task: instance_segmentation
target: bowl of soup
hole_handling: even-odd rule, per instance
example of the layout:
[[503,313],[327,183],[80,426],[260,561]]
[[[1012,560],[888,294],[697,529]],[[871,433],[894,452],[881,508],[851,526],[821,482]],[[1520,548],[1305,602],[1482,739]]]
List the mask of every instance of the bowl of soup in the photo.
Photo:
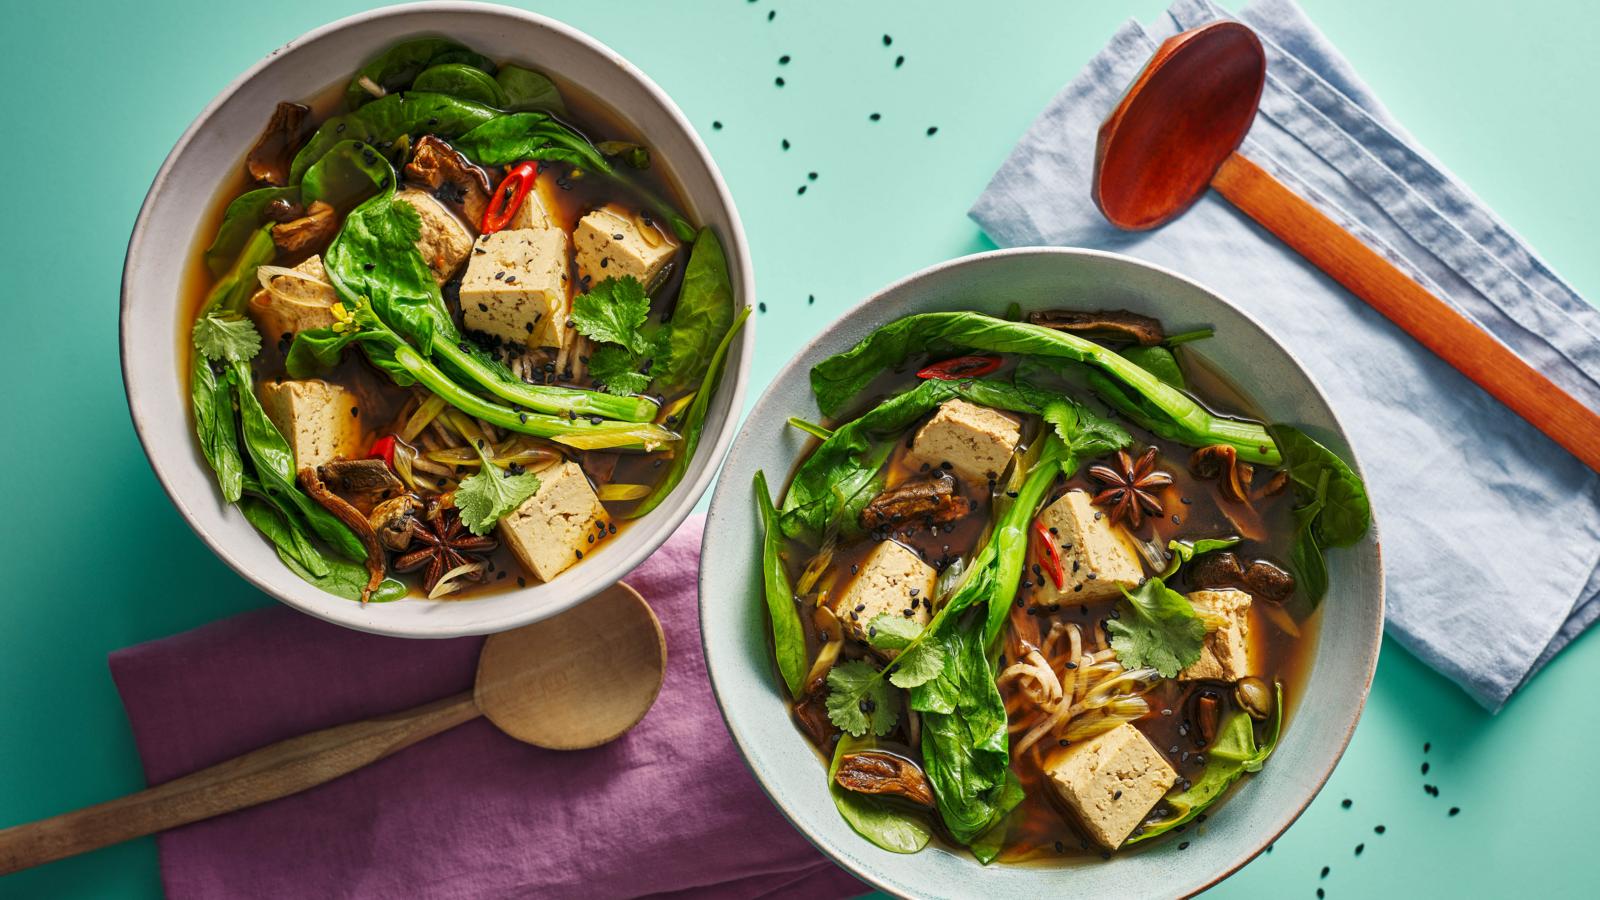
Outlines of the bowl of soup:
[[186,519],[219,556],[259,588],[311,615],[378,634],[437,637],[494,632],[550,616],[582,601],[626,574],[672,533],[706,489],[733,435],[753,343],[751,265],[737,211],[709,154],[682,113],[646,75],[593,38],[542,16],[494,5],[424,3],[363,13],[310,32],[272,53],[219,94],[184,133],[156,176],[132,234],[124,274],[121,335],[126,387],[134,423],[157,476]]
[[794,358],[759,399],[727,459],[707,520],[700,593],[707,667],[731,734],[773,802],[820,849],[878,889],[913,897],[1188,895],[1214,884],[1268,846],[1305,808],[1336,765],[1363,708],[1382,636],[1383,588],[1376,530],[1357,461],[1333,411],[1310,377],[1260,325],[1202,286],[1164,269],[1112,253],[1027,247],[977,255],[930,268],[878,292],[834,322]]

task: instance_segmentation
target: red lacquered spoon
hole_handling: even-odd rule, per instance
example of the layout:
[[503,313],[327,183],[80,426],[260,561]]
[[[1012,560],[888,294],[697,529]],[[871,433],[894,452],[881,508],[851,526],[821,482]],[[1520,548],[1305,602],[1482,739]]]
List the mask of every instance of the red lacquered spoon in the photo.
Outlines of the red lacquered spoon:
[[1093,198],[1108,220],[1120,228],[1139,231],[1157,227],[1180,215],[1210,187],[1223,197],[1594,470],[1600,471],[1600,415],[1557,387],[1499,341],[1431,293],[1236,150],[1254,119],[1265,81],[1266,59],[1260,40],[1248,27],[1236,22],[1216,22],[1176,35],[1162,44],[1099,130]]

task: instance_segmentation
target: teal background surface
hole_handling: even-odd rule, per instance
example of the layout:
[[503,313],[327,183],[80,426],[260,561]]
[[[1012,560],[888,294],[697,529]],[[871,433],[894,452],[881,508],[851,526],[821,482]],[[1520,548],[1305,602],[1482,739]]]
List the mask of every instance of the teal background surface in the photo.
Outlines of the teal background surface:
[[[144,192],[169,147],[210,98],[250,64],[303,31],[374,4],[336,0],[4,3],[7,43],[0,74],[15,100],[0,153],[6,185],[0,249],[6,281],[0,312],[0,418],[10,453],[0,538],[6,574],[0,609],[0,827],[45,816],[143,787],[139,764],[104,659],[109,651],[272,602],[216,561],[179,518],[151,476],[129,423],[119,377],[116,319],[123,250]],[[637,63],[673,95],[710,145],[739,204],[751,241],[762,303],[752,396],[812,331],[879,286],[928,264],[990,247],[964,212],[1026,125],[1126,17],[1157,14],[1162,0],[1037,0],[979,5],[929,0],[703,0],[670,3],[551,1],[522,4],[587,30]],[[1600,734],[1591,688],[1600,676],[1600,638],[1582,637],[1495,718],[1391,642],[1386,644],[1366,714],[1343,761],[1311,809],[1272,849],[1213,892],[1224,897],[1462,895],[1592,896],[1593,749]],[[1480,194],[1586,295],[1600,298],[1600,267],[1588,214],[1600,203],[1594,160],[1600,9],[1587,2],[1469,4],[1447,0],[1304,0],[1308,11],[1418,139]],[[155,843],[143,840],[0,880],[0,897],[159,897]]]

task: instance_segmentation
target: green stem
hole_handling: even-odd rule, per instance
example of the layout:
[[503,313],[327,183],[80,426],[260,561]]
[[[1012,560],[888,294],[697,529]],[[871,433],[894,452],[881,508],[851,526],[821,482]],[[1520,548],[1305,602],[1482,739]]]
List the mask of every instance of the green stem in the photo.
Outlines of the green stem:
[[833,436],[833,431],[822,426],[796,417],[790,417],[787,421],[791,427],[822,440],[826,440]]
[[1051,440],[1039,459],[1030,470],[1017,496],[998,523],[991,545],[995,547],[997,558],[996,582],[989,600],[985,634],[986,646],[993,644],[1000,634],[1010,609],[1011,600],[1016,595],[1026,561],[1029,525],[1059,471],[1062,446],[1059,441]]
[[449,339],[442,336],[433,342],[432,351],[464,376],[491,393],[508,402],[542,413],[561,415],[571,413],[581,416],[597,416],[625,422],[642,423],[654,421],[659,408],[655,402],[643,396],[623,396],[569,387],[529,384],[500,377],[477,357]]

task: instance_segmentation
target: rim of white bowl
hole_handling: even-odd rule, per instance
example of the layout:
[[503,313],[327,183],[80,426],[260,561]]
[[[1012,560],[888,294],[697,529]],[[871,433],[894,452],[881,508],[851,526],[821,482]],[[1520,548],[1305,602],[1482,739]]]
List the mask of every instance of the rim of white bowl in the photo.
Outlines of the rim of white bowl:
[[[955,268],[1007,258],[1041,255],[1054,256],[1099,257],[1154,271],[1206,293],[1246,320],[1295,364],[1317,398],[1322,402],[1350,453],[1350,463],[1358,475],[1363,471],[1358,455],[1336,411],[1317,381],[1292,353],[1255,318],[1203,283],[1160,265],[1120,253],[1089,248],[1036,246],[1001,249],[971,254],[928,266],[886,285],[856,303],[795,352],[755,402],[758,409],[816,347],[837,342],[836,334],[854,314],[886,295]],[[1251,848],[1199,882],[1174,888],[1176,894],[1189,897],[1210,889],[1245,866],[1281,836],[1300,817],[1323,788],[1348,747],[1368,699],[1382,643],[1386,593],[1379,526],[1375,515],[1371,527],[1377,578],[1377,613],[1365,656],[1365,671],[1358,696],[1347,722],[1342,723],[1342,739],[1327,768],[1308,783],[1305,798],[1263,830]],[[775,807],[817,850],[875,889],[899,897],[911,897],[906,886],[880,874],[793,815],[767,777],[750,763],[750,736],[733,721],[723,689],[715,676],[719,654],[707,638],[702,624],[702,648],[709,680],[725,725],[740,751],[741,758]],[[707,519],[709,531],[725,495],[725,482],[719,482]],[[701,570],[698,584],[702,622],[707,616],[705,570]]]
[[[218,558],[261,591],[306,614],[362,632],[409,638],[444,638],[495,633],[553,616],[585,601],[609,585],[604,583],[556,600],[457,626],[432,624],[407,628],[381,616],[363,617],[363,606],[348,600],[318,608],[284,594],[242,562],[222,539],[208,531],[180,494],[170,463],[154,453],[146,432],[173,427],[171,422],[150,421],[142,410],[145,397],[157,391],[182,391],[182,385],[138,383],[130,376],[128,334],[133,307],[130,301],[132,270],[143,249],[153,203],[165,188],[177,161],[223,105],[283,53],[314,44],[330,35],[377,20],[424,14],[486,15],[517,20],[555,33],[608,59],[637,83],[680,129],[714,188],[713,204],[726,212],[729,233],[722,236],[725,253],[737,261],[742,276],[734,289],[750,308],[755,306],[754,272],[739,212],[719,168],[693,125],[667,93],[645,73],[603,42],[561,21],[529,11],[488,3],[429,0],[378,8],[344,17],[306,32],[265,55],[215,95],[180,136],[163,161],[142,203],[127,246],[121,283],[119,318],[119,351],[125,394],[134,428],[146,458],[162,488],[187,524]],[[682,525],[719,471],[741,422],[754,348],[755,324],[749,317],[739,335],[737,369],[725,373],[718,391],[731,391],[729,411],[713,441],[702,440],[698,451],[708,463],[693,480],[677,485],[664,518],[653,524],[654,534],[614,564],[618,581],[646,559]],[[191,428],[186,416],[182,427]]]

